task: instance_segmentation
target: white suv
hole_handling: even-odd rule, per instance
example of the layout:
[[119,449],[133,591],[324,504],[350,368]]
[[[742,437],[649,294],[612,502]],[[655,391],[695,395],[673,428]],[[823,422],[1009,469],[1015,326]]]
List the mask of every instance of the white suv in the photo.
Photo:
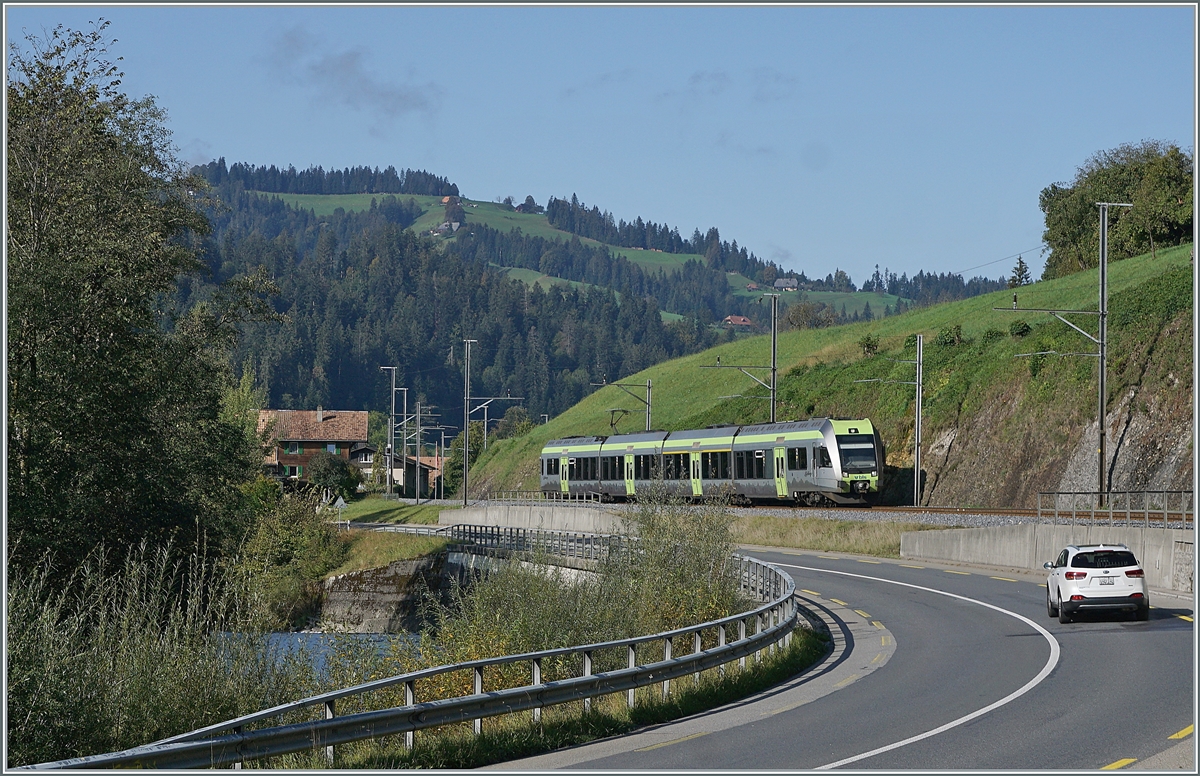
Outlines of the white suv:
[[1049,572],[1047,580],[1047,612],[1050,617],[1057,616],[1062,623],[1069,623],[1074,615],[1081,611],[1105,610],[1116,611],[1135,611],[1138,620],[1147,620],[1149,616],[1149,601],[1144,572],[1131,551],[1124,544],[1067,546],[1054,561],[1043,564]]

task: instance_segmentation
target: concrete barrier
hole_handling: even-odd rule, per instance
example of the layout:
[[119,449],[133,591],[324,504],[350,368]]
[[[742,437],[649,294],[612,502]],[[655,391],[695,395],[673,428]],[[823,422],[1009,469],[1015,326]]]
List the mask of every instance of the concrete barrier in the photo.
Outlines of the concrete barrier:
[[621,533],[624,528],[624,521],[619,514],[595,507],[551,505],[546,506],[491,504],[483,507],[472,507],[444,511],[439,514],[439,525],[468,524],[548,530],[573,531],[604,534]]
[[1189,592],[1194,591],[1194,531],[1178,529],[1025,524],[998,527],[911,532],[901,534],[901,558],[955,561],[972,564],[1040,570],[1044,562],[1053,560],[1066,545],[1096,544],[1124,544],[1132,550],[1145,570],[1147,583],[1151,587]]

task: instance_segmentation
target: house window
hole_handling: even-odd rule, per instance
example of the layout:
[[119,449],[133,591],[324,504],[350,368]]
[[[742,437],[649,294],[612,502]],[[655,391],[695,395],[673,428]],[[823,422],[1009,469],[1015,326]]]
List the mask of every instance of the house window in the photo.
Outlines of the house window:
[[336,455],[338,452],[338,447],[336,443],[330,443],[326,445],[326,451]]
[[291,441],[286,443],[285,451],[288,454],[296,455],[301,453],[302,449],[298,441]]

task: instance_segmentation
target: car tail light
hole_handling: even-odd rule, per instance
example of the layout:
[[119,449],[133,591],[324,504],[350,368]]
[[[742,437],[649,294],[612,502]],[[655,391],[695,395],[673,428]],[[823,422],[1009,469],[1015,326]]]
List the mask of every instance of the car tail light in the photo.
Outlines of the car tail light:
[[1084,597],[1081,595],[1072,595],[1069,600],[1076,601],[1083,600]]
[[1135,599],[1139,598],[1143,598],[1145,596],[1141,593],[1135,593],[1130,596],[1130,597]]
[[1138,578],[1144,578],[1144,569],[1135,569],[1124,572],[1127,577]]
[[1068,580],[1074,580],[1083,579],[1087,577],[1087,572],[1080,571],[1078,572],[1073,572],[1069,571],[1065,573],[1065,578]]

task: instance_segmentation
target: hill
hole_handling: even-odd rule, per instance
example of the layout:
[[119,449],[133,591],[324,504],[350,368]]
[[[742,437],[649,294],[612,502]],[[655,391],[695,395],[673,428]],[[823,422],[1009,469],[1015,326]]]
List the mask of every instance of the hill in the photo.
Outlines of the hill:
[[[924,450],[925,504],[1030,506],[1039,491],[1096,488],[1095,359],[1018,355],[1043,351],[1084,352],[1094,349],[1090,342],[1046,314],[1007,312],[1013,301],[1009,292],[998,292],[866,323],[781,333],[778,345],[780,419],[827,415],[872,417],[886,444],[890,494],[898,502],[911,487],[913,392],[912,386],[853,382],[859,379],[913,380],[912,365],[896,362],[914,357],[905,340],[918,333],[925,335]],[[1180,488],[1191,479],[1192,271],[1189,245],[1110,264],[1109,435],[1111,489]],[[718,397],[764,392],[735,370],[699,370],[720,356],[724,364],[769,364],[769,336],[732,342],[645,369],[624,379],[631,384],[651,379],[654,387],[653,426],[669,430],[725,422],[759,422],[767,417],[766,402]],[[609,434],[607,408],[624,407],[635,411],[618,426],[624,432],[642,427],[635,404],[615,388],[604,388],[520,438],[499,441],[476,461],[471,480],[480,493],[494,489],[537,489],[537,457],[546,440],[574,434]],[[1096,309],[1097,272],[1092,270],[1020,288],[1021,308]],[[866,358],[857,343],[865,334],[879,338],[879,353]],[[1009,330],[1018,319],[1030,324],[1029,334],[1011,337]]]

